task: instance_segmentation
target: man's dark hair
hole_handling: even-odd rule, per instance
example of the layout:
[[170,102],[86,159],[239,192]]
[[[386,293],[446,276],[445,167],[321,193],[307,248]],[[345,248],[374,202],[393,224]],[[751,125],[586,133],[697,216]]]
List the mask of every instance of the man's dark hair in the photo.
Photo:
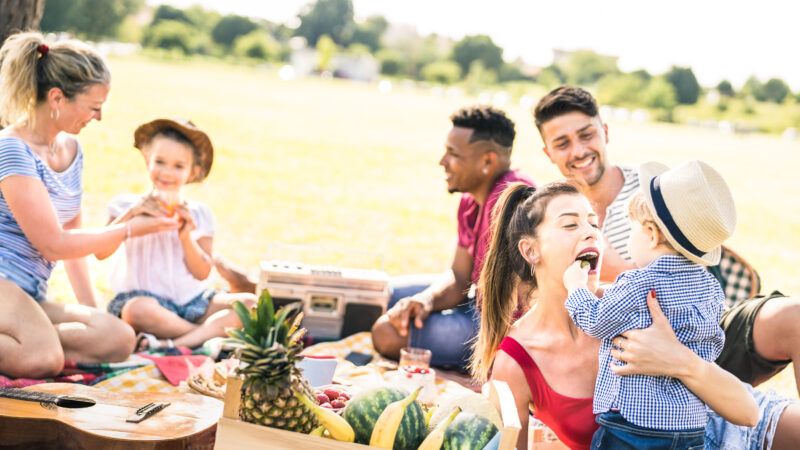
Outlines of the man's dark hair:
[[505,112],[494,108],[490,106],[470,106],[462,108],[451,115],[450,119],[454,127],[466,128],[473,130],[470,143],[483,140],[492,141],[501,146],[506,147],[510,150],[512,146],[516,135],[514,122],[506,116]]
[[540,132],[543,124],[552,119],[565,114],[573,112],[581,112],[590,117],[594,117],[598,116],[598,106],[596,101],[592,95],[582,88],[571,86],[562,86],[553,90],[546,95],[539,101],[534,110],[535,123]]

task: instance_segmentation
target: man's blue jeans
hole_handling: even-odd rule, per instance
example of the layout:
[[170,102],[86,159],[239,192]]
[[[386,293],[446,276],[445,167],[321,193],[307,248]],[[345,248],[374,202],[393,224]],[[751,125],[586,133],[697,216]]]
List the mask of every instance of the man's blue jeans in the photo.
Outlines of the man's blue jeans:
[[621,450],[637,450],[676,449],[691,450],[704,448],[704,442],[705,428],[678,431],[656,430],[637,426],[627,421],[618,412],[607,412],[597,416],[596,421],[601,427],[594,433],[591,445],[592,450],[606,449]]
[[[465,371],[471,355],[471,346],[479,328],[479,316],[475,310],[473,299],[465,298],[464,302],[452,309],[431,313],[425,321],[423,328],[416,328],[412,320],[410,324],[409,346],[429,349],[432,353],[431,366]],[[403,277],[408,283],[398,282],[393,284],[393,292],[389,304],[389,309],[400,299],[419,293],[429,286],[432,281],[426,283],[418,277]]]

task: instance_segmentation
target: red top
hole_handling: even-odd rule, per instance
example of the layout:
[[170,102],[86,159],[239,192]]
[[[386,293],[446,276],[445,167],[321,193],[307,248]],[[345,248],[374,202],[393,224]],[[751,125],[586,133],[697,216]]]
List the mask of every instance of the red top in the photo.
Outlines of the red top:
[[469,253],[473,258],[473,270],[471,276],[471,281],[477,284],[482,267],[482,263],[489,246],[490,230],[490,219],[491,213],[500,195],[507,185],[514,182],[521,182],[535,187],[533,180],[526,175],[516,170],[510,170],[497,177],[483,206],[479,205],[471,194],[466,193],[462,195],[457,214],[458,228],[458,245],[467,249]]
[[516,361],[523,371],[529,386],[532,402],[534,406],[534,416],[550,428],[564,444],[574,450],[588,450],[594,433],[599,426],[595,423],[592,407],[593,398],[573,398],[562,395],[553,390],[547,383],[538,367],[528,352],[515,339],[505,336],[498,349],[503,351]]

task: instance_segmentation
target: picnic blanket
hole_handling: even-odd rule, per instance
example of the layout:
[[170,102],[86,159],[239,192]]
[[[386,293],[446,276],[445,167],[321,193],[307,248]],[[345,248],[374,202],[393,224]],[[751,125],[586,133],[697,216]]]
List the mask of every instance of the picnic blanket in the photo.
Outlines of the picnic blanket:
[[22,388],[38,384],[54,382],[77,383],[93,386],[115,392],[191,392],[188,388],[180,386],[181,382],[187,379],[193,372],[201,367],[212,364],[214,362],[200,350],[195,353],[188,349],[155,350],[133,354],[125,361],[114,363],[79,363],[67,360],[62,373],[54,377],[38,379],[28,378],[11,378],[0,374],[0,387]]
[[[357,386],[365,386],[386,384],[391,374],[391,369],[396,368],[396,362],[383,358],[375,349],[372,343],[370,332],[361,332],[338,341],[315,344],[303,350],[303,355],[324,356],[334,356],[339,362],[334,375],[334,381]],[[436,384],[437,396],[455,395],[470,389],[457,382],[437,375]],[[357,366],[344,359],[350,352],[356,352],[369,354],[373,356],[373,360],[365,366]]]

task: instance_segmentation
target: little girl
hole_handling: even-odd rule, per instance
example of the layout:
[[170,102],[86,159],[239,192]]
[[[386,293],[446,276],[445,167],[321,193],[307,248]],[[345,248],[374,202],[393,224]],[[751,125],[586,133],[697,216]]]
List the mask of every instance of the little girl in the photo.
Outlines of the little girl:
[[213,159],[213,148],[209,137],[188,120],[158,119],[138,127],[134,134],[134,146],[142,151],[154,190],[145,196],[126,194],[115,197],[108,206],[111,223],[123,222],[133,215],[142,214],[174,216],[180,223],[180,229],[135,237],[128,237],[112,271],[111,284],[117,294],[108,305],[108,311],[120,317],[138,332],[137,350],[177,346],[198,347],[211,338],[225,336],[225,328],[241,326],[231,306],[235,300],[242,300],[248,307],[255,303],[255,295],[247,293],[230,294],[210,289],[205,282],[213,266],[212,249],[214,222],[212,211],[202,203],[183,200],[182,189],[185,184],[202,181],[209,173]]

